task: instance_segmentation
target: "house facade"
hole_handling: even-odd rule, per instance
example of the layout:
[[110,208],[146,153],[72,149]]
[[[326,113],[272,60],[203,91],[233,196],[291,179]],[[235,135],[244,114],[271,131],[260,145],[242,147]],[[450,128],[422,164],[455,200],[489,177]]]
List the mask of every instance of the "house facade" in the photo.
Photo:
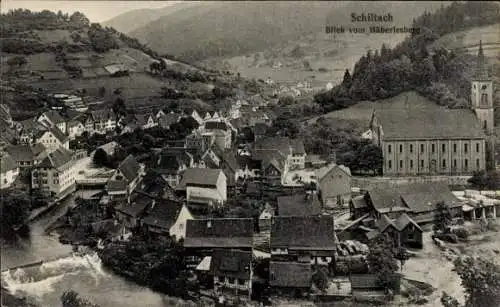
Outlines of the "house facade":
[[27,169],[39,164],[46,156],[46,151],[45,147],[41,144],[36,144],[33,146],[25,144],[15,145],[10,146],[5,149],[16,163],[19,166],[20,170]]
[[56,127],[64,134],[66,134],[67,130],[67,123],[63,116],[58,112],[54,110],[50,110],[41,114],[38,118],[37,121],[48,128]]
[[47,130],[39,132],[39,133],[35,138],[35,143],[40,143],[46,148],[48,152],[52,152],[60,148],[64,149],[69,150],[69,138],[64,134],[56,126]]
[[220,249],[215,249],[212,254],[210,264],[209,275],[213,277],[214,290],[216,294],[223,294],[228,292],[232,294],[246,295],[250,298],[252,291],[252,279],[253,275],[252,264],[252,259],[253,255],[251,251],[232,250]]
[[181,181],[176,189],[179,190],[185,190],[186,194],[186,200],[190,203],[201,204],[211,206],[222,206],[227,200],[227,179],[224,173],[219,169],[197,168],[188,168],[183,172]]
[[37,188],[51,197],[56,197],[60,195],[64,192],[75,187],[76,179],[75,179],[78,172],[84,169],[84,165],[78,162],[87,156],[85,151],[73,152],[63,148],[59,148],[49,153],[46,158],[32,170],[32,188]]
[[70,140],[74,140],[77,137],[81,136],[85,131],[85,127],[82,122],[81,122],[77,120],[72,120],[67,123],[67,129],[68,135]]
[[322,203],[325,207],[332,208],[338,206],[343,206],[344,204],[348,204],[351,198],[351,193],[352,177],[349,168],[342,165],[330,164],[315,170],[316,180],[318,184],[317,186],[321,194]]

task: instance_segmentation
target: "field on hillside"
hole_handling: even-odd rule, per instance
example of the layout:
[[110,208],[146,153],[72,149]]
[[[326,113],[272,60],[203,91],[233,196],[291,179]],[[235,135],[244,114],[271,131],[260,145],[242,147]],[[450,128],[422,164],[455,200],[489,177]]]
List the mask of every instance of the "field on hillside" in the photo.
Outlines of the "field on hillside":
[[[404,39],[404,34],[398,35],[394,34],[388,35],[348,34],[335,34],[318,33],[314,35],[310,35],[287,45],[281,46],[264,53],[254,53],[241,56],[217,60],[227,62],[235,72],[240,72],[242,76],[252,78],[265,78],[270,77],[275,81],[283,83],[310,80],[313,86],[323,86],[330,82],[336,83],[340,82],[346,69],[352,69],[357,60],[369,50],[380,49],[383,43],[392,47]],[[302,56],[291,57],[290,54],[298,45]],[[304,61],[309,62],[312,71],[304,69]],[[278,69],[273,68],[273,64],[281,61],[282,67]],[[256,56],[259,60],[255,61]]]

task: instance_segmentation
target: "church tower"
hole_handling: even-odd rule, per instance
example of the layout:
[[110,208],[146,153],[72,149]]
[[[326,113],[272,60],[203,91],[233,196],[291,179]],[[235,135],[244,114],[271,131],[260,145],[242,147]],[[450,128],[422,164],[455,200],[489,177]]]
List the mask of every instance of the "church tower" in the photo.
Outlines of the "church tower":
[[487,136],[487,155],[486,157],[489,167],[492,167],[491,163],[493,162],[494,156],[494,114],[493,91],[493,82],[487,73],[486,60],[483,52],[482,43],[480,40],[476,70],[471,83],[471,105]]

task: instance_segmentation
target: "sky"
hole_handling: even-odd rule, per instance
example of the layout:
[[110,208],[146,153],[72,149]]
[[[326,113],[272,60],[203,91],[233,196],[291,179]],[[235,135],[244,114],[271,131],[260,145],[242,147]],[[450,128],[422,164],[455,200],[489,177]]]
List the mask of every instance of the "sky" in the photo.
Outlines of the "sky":
[[76,11],[79,11],[83,13],[89,18],[91,22],[103,22],[128,11],[139,9],[149,9],[160,8],[175,4],[182,1],[85,1],[79,0],[63,1],[41,0],[1,0],[0,4],[1,12],[5,12],[11,9],[23,8],[33,11],[51,10],[56,12],[60,10],[64,13],[70,14]]

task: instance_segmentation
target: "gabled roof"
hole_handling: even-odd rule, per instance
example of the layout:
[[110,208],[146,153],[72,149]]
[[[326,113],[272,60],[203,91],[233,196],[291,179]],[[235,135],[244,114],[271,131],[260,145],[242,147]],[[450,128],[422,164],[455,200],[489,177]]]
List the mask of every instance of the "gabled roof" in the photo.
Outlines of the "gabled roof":
[[133,217],[138,217],[144,213],[152,202],[150,198],[142,196],[143,197],[135,197],[131,204],[124,203],[115,209],[118,211],[126,215]]
[[127,190],[127,182],[123,180],[111,180],[107,182],[106,187],[106,191],[111,192],[119,192],[123,191],[126,192]]
[[321,205],[319,200],[316,194],[297,194],[295,195],[279,196],[277,199],[277,214],[280,216],[306,216],[317,215],[321,214]]
[[68,140],[68,136],[65,135],[60,129],[55,126],[54,127],[44,130],[46,131],[41,131],[38,133],[38,137],[40,137],[46,133],[49,132],[62,143],[64,143]]
[[36,119],[32,118],[33,119],[29,119],[18,122],[21,124],[23,133],[24,132],[32,132],[43,131],[47,129],[39,122]]
[[46,148],[42,144],[38,143],[33,146],[27,145],[12,145],[6,148],[6,150],[12,157],[16,161],[32,161],[37,158],[41,158],[41,154],[43,154]]
[[12,157],[9,154],[0,152],[0,171],[1,173],[5,173],[9,171],[17,169],[18,167],[16,163]]
[[378,229],[380,233],[382,233],[390,226],[395,227],[393,228],[397,229],[393,222],[384,214],[382,214],[380,219],[376,221],[376,226]]
[[367,206],[366,201],[364,195],[359,195],[361,196],[357,196],[353,198],[352,197],[351,203],[352,201],[353,206],[355,209],[366,208]]
[[141,167],[140,165],[134,157],[133,155],[129,155],[122,161],[118,167],[119,171],[122,173],[126,180],[130,182],[134,180],[139,174]]
[[331,172],[336,169],[338,169],[344,172],[346,175],[351,176],[351,173],[349,168],[343,165],[338,165],[333,163],[328,165],[327,165],[316,170],[315,171],[317,180],[319,181],[321,180],[327,175]]
[[59,147],[54,151],[50,153],[49,152],[43,161],[36,167],[41,168],[58,168],[64,165],[72,160],[72,152],[64,148]]
[[182,174],[182,178],[177,188],[175,189],[184,189],[188,186],[194,185],[197,186],[211,186],[216,187],[218,179],[222,172],[223,171],[219,169],[201,168],[187,168]]
[[155,119],[154,115],[150,114],[136,114],[134,115],[135,119],[135,123],[138,125],[143,126],[147,124],[150,118]]
[[159,197],[163,196],[165,190],[168,186],[168,183],[163,176],[155,171],[149,170],[145,175],[142,180],[141,185],[141,191],[153,197]]
[[222,276],[242,279],[246,280],[250,279],[252,267],[252,256],[253,256],[251,251],[232,250],[220,249],[215,249],[212,254],[212,258],[211,258],[209,274],[215,276]]
[[163,115],[158,118],[158,121],[160,125],[165,127],[169,127],[173,124],[179,121],[180,115],[176,113],[169,113],[164,115]]
[[271,261],[269,267],[269,277],[270,275],[269,283],[271,286],[280,287],[289,287],[308,288],[312,286],[312,269],[310,263],[287,262],[283,262]]
[[41,115],[44,115],[49,119],[52,124],[57,125],[57,124],[65,122],[65,120],[63,116],[58,112],[54,110],[50,110],[45,112]]
[[104,121],[110,119],[115,119],[115,116],[114,112],[110,109],[102,109],[100,110],[96,110],[90,111],[90,117],[95,121]]
[[170,228],[175,222],[181,209],[182,209],[183,203],[181,202],[170,200],[156,200],[154,204],[151,209],[146,216],[142,221],[144,225],[145,224],[151,226],[158,227],[169,230]]
[[278,216],[272,218],[271,227],[271,235],[270,242],[271,248],[275,247],[277,248],[284,247],[298,249],[329,250],[334,250],[336,242],[334,231],[334,221],[332,216],[300,216],[284,217]]
[[226,131],[229,130],[229,129],[225,122],[221,121],[207,121],[204,126],[206,130],[222,130]]
[[282,172],[283,172],[286,158],[280,152],[280,151],[272,149],[258,149],[253,152],[252,156],[252,160],[261,162],[261,167],[265,169],[266,168],[270,165],[274,166],[274,167]]
[[452,109],[440,106],[417,93],[418,92],[410,91],[385,100],[377,104],[374,116],[378,119],[383,131],[383,140],[433,139],[450,139],[481,138],[485,137],[481,124],[471,109]]
[[286,137],[275,136],[277,137],[265,137],[256,141],[254,145],[254,151],[263,150],[275,150],[279,151],[282,155],[287,156],[292,153],[297,153],[301,154],[305,153],[303,143],[299,140],[292,140]]
[[184,247],[203,247],[212,248],[216,247],[225,248],[245,248],[252,247],[253,239],[253,219],[249,218],[221,218],[217,219],[204,219],[188,220],[186,226],[186,236],[184,242]]
[[397,230],[400,231],[401,231],[407,227],[408,225],[413,224],[415,228],[419,230],[421,232],[423,231],[421,227],[412,219],[405,213],[402,213],[394,222],[394,224]]

